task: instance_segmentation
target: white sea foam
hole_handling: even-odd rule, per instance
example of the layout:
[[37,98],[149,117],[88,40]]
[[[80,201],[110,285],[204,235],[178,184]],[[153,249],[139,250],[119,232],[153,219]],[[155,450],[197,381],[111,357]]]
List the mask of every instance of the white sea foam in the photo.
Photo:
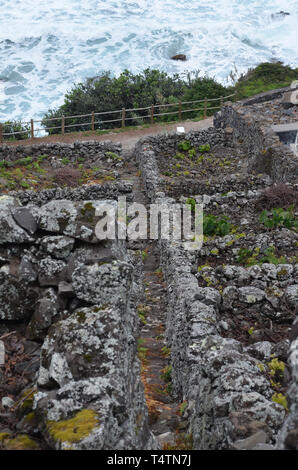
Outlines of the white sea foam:
[[[64,94],[75,83],[106,70],[118,74],[126,68],[136,73],[147,67],[157,68],[171,73],[199,69],[202,75],[206,73],[225,83],[234,63],[240,72],[263,61],[278,59],[293,66],[298,67],[298,0],[227,0],[156,0],[62,0],[4,0],[0,1],[1,13],[0,24],[0,80],[4,81],[4,97],[0,103],[0,120],[20,118],[25,119],[41,117],[48,109],[56,107],[63,103]],[[169,58],[176,53],[185,53],[188,58],[188,62],[174,62]],[[282,10],[291,15],[275,15]]]

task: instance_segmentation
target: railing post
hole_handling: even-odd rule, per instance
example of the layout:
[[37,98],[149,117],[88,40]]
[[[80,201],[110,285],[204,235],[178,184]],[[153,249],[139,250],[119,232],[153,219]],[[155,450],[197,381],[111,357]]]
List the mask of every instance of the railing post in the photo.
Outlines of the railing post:
[[222,110],[223,107],[223,103],[224,105],[223,100],[223,96],[221,96],[220,99],[220,107]]
[[61,122],[61,130],[63,136],[65,133],[65,117],[63,114]]
[[180,100],[179,102],[179,105],[178,118],[180,122],[182,119],[182,104]]
[[0,143],[3,143],[3,126],[0,122]]
[[93,133],[95,129],[95,117],[94,113],[95,115],[94,111],[92,111],[91,118],[91,129]]
[[151,124],[154,124],[154,105],[152,105],[151,108]]
[[32,118],[30,122],[31,122],[31,138],[34,139],[34,122]]
[[205,97],[204,104],[204,119],[208,118],[207,117],[207,97]]
[[125,108],[122,108],[122,128],[125,128],[126,110]]

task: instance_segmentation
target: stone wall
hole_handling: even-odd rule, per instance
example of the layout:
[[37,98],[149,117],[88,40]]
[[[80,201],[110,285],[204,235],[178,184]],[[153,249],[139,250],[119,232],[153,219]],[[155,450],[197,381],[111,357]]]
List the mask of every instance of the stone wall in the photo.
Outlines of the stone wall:
[[290,336],[292,341],[289,350],[288,362],[291,369],[292,382],[288,392],[289,406],[289,414],[286,419],[279,436],[277,448],[280,450],[298,450],[298,374],[298,316],[293,324]]
[[[31,396],[31,402],[22,408],[18,430],[36,432],[36,427],[43,436],[48,447],[54,449],[155,449],[157,445],[149,429],[147,410],[140,374],[140,364],[137,353],[137,339],[139,332],[139,321],[137,306],[143,297],[142,272],[141,260],[127,250],[123,242],[101,241],[96,238],[94,231],[98,218],[95,214],[95,208],[108,201],[94,200],[75,202],[67,200],[53,200],[39,207],[31,204],[23,208],[16,199],[10,196],[1,196],[0,201],[0,319],[2,323],[20,325],[25,328],[26,344],[40,353],[40,367],[32,368],[31,381],[23,392],[23,396]],[[23,367],[33,367],[25,362]]]
[[298,156],[293,153],[288,146],[281,143],[279,138],[271,128],[272,124],[283,124],[287,122],[295,122],[296,118],[294,114],[291,116],[287,114],[283,115],[283,109],[281,100],[277,100],[276,103],[266,102],[250,102],[246,103],[239,102],[235,104],[230,103],[226,103],[222,110],[215,114],[214,119],[214,124],[215,128],[222,129],[229,128],[233,130],[233,134],[234,144],[242,148],[247,154],[249,158],[248,172],[265,173],[269,175],[274,182],[296,182],[298,173]]
[[[237,245],[247,248],[247,240],[239,238],[234,243],[233,236],[228,236],[205,243],[201,252],[187,252],[180,242],[160,241],[161,266],[167,283],[167,297],[166,340],[171,352],[171,377],[173,393],[179,401],[188,402],[183,416],[188,422],[188,431],[192,436],[194,449],[272,449],[286,437],[286,432],[281,439],[279,433],[285,421],[286,413],[285,407],[271,399],[274,393],[270,379],[270,359],[286,362],[289,340],[283,340],[275,344],[257,337],[257,332],[252,332],[253,342],[247,346],[226,334],[229,327],[227,317],[230,307],[236,314],[240,308],[262,312],[278,323],[284,321],[289,313],[288,307],[295,308],[297,292],[297,266],[264,264],[264,273],[259,267],[243,268],[236,266],[226,266],[227,277],[223,280],[218,269],[207,267],[198,272],[201,257],[209,255],[222,256],[221,247],[228,247],[234,260]],[[163,137],[163,143],[160,147],[158,140],[146,139],[137,145],[137,158],[147,192],[152,202],[169,203],[176,200],[166,198],[158,168],[158,154],[164,146],[171,145],[171,137]],[[196,199],[201,199],[206,205],[219,204],[226,198],[229,208],[229,198],[237,200],[245,198],[245,204],[259,194],[258,187],[263,189],[267,182],[262,179],[252,191],[249,172],[241,178],[236,176],[228,194],[223,199],[223,186],[210,188],[211,197],[201,193]],[[295,446],[297,413],[296,355],[296,343],[292,343],[291,361],[293,385],[288,394],[293,401],[290,410],[289,427],[292,431],[291,437]],[[273,236],[276,245],[292,251],[295,240],[294,234],[286,230]],[[251,132],[248,136],[251,147],[262,144],[263,135],[253,123]],[[266,250],[272,239],[260,234],[259,241],[261,250]],[[245,136],[247,131],[245,122],[235,120]],[[201,287],[198,281],[203,275],[208,287]],[[229,286],[221,291],[214,287],[221,283]],[[259,236],[253,234],[251,241],[254,247]],[[268,298],[267,289],[275,298]],[[210,143],[208,131],[204,137]],[[278,269],[282,274],[279,283]],[[285,378],[290,373],[286,367]],[[178,149],[173,144],[173,153]],[[186,135],[188,141],[192,136]],[[196,137],[201,140],[198,132]]]
[[157,196],[164,191],[164,183],[159,174],[158,163],[158,154],[164,152],[172,152],[174,155],[178,150],[178,145],[181,141],[185,140],[189,141],[191,146],[197,147],[201,145],[209,144],[212,147],[217,146],[228,146],[231,142],[231,138],[229,134],[220,129],[209,128],[209,130],[197,132],[192,131],[183,135],[177,135],[177,133],[169,133],[143,139],[138,142],[135,148],[135,157],[143,177],[147,195],[152,201]]
[[85,158],[90,162],[103,158],[107,152],[119,153],[121,150],[121,144],[115,143],[108,141],[77,141],[71,144],[63,143],[39,143],[31,145],[20,145],[16,146],[4,145],[0,145],[0,161],[4,160],[13,162],[21,158],[29,156],[36,158],[41,155],[46,155],[50,158],[59,159],[65,158],[69,159],[72,163],[76,161],[80,158]]
[[251,349],[243,347],[239,341],[222,337],[221,320],[222,299],[217,289],[199,287],[196,277],[192,272],[192,261],[179,244],[164,244],[162,251],[162,266],[168,285],[168,312],[166,333],[169,347],[171,348],[172,382],[174,392],[180,400],[188,402],[184,417],[190,422],[188,432],[192,434],[194,448],[202,450],[239,448],[248,444],[246,439],[264,443],[275,442],[285,417],[285,410],[278,404],[271,401],[272,391],[269,379],[265,377],[262,371],[272,352],[269,345],[260,343]]
[[83,185],[76,188],[62,187],[48,189],[37,191],[28,190],[20,191],[9,191],[10,196],[17,198],[22,205],[32,204],[40,206],[54,200],[84,201],[88,200],[107,199],[116,199],[120,196],[126,196],[127,200],[131,202],[133,195],[132,193],[133,189],[133,184],[128,181],[119,181],[115,182],[109,182],[101,184]]

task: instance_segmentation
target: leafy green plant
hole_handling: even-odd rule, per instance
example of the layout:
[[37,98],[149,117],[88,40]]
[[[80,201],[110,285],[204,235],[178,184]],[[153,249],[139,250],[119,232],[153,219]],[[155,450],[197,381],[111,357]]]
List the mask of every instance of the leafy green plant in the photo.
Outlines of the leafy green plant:
[[199,146],[199,150],[202,154],[203,153],[209,152],[211,148],[209,144],[203,144],[205,145],[201,145]]
[[178,148],[180,150],[186,151],[190,150],[191,146],[190,142],[188,140],[184,140],[180,142],[179,141]]
[[296,230],[298,227],[298,220],[294,214],[294,206],[292,205],[286,210],[281,208],[277,208],[273,209],[271,215],[267,210],[263,210],[260,216],[260,221],[266,228],[271,229],[279,227],[285,227],[289,229],[295,228]]
[[187,401],[183,401],[179,406],[179,412],[180,416],[184,416],[183,415],[188,405],[188,402]]
[[169,365],[165,367],[162,371],[162,377],[165,382],[168,383],[171,381],[172,367],[172,365]]
[[192,149],[189,149],[188,154],[189,158],[191,158],[191,159],[195,157],[196,156],[196,152],[194,148],[190,148]]
[[10,162],[9,162],[5,160],[1,160],[0,163],[0,168],[7,168],[11,165]]
[[288,410],[288,405],[286,396],[281,393],[277,393],[276,391],[272,397],[272,401],[273,401],[278,404],[279,404],[284,407],[287,412]]
[[[141,108],[156,105],[155,113],[178,111],[178,106],[178,101],[190,101],[217,98],[216,102],[207,102],[207,115],[214,115],[213,107],[220,104],[219,97],[228,95],[237,91],[239,98],[244,98],[260,92],[288,85],[297,78],[298,69],[293,69],[280,63],[263,63],[239,78],[235,86],[226,88],[211,77],[205,76],[200,76],[200,71],[189,72],[183,75],[175,74],[170,76],[165,72],[148,68],[136,75],[125,69],[118,77],[112,76],[111,72],[105,71],[95,77],[87,79],[82,83],[76,84],[65,96],[63,105],[56,109],[51,109],[44,115],[42,125],[49,129],[50,134],[61,133],[61,116],[68,116],[67,125],[78,124],[78,127],[65,128],[65,132],[71,132],[81,130],[86,134],[86,127],[82,123],[90,122],[92,118],[70,118],[69,116],[84,114],[90,114],[94,111],[107,113],[103,119],[107,121],[114,121],[116,115],[108,112],[122,109]],[[127,113],[126,129],[148,121],[148,109],[136,111],[134,115]],[[109,129],[118,127],[120,122],[111,122],[103,124],[98,117],[95,121],[95,133],[104,134]],[[183,117],[187,119],[201,119],[205,111],[201,110],[184,112]],[[177,115],[166,115],[155,118],[162,122],[178,121],[178,112]],[[161,108],[157,105],[171,104],[174,106]],[[30,137],[30,130],[25,128],[25,132]],[[55,121],[49,120],[57,117]],[[121,128],[116,130],[121,133]]]
[[275,247],[271,246],[264,251],[264,256],[260,256],[260,249],[261,248],[257,247],[253,250],[245,248],[240,248],[237,255],[237,262],[243,265],[251,266],[257,264],[261,265],[265,263],[276,264],[274,265],[280,264],[284,264],[287,262],[285,257],[277,257],[275,253]]
[[203,231],[204,235],[211,236],[216,235],[220,236],[224,236],[228,234],[230,232],[231,226],[229,222],[227,217],[218,218],[217,216],[211,215],[204,215],[203,220]]
[[260,259],[258,263],[258,264],[262,264],[267,263],[278,265],[276,264],[284,264],[287,262],[285,258],[286,257],[276,257],[275,252],[275,248],[273,247],[269,247],[264,251],[265,256]]
[[194,213],[196,202],[197,201],[193,198],[189,198],[186,200],[186,204],[187,204],[191,205],[191,209]]

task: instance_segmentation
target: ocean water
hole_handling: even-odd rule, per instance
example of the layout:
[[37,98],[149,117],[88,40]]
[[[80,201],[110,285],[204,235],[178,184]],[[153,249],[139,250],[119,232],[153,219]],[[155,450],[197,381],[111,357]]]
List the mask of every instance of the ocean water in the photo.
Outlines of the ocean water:
[[[199,70],[202,75],[207,74],[214,77],[223,83],[227,83],[229,73],[236,66],[239,74],[262,61],[281,60],[292,66],[298,66],[298,4],[297,0],[199,0],[50,0],[0,0],[0,121],[11,119],[39,119],[49,108],[53,109],[63,103],[64,94],[74,84],[108,69],[117,76],[124,68],[137,72],[147,67],[156,68],[172,73]],[[169,58],[176,53],[187,54],[188,62],[175,62]],[[290,12],[287,16],[276,14],[281,11]]]

